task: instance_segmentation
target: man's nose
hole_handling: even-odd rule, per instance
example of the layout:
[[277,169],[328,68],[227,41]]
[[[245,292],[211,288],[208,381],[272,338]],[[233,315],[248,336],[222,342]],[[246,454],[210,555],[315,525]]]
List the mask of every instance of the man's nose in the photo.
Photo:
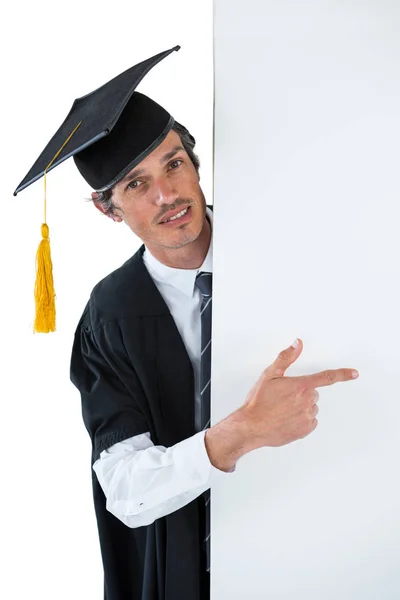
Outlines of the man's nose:
[[174,184],[166,178],[161,178],[154,183],[154,189],[155,199],[158,205],[167,204],[174,202],[178,196],[177,190],[175,188]]

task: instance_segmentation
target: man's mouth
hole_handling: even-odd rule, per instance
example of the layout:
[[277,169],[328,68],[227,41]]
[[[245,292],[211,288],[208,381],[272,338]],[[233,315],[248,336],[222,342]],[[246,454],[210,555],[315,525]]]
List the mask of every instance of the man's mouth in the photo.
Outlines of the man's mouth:
[[160,224],[169,225],[167,224],[174,223],[178,223],[183,222],[188,220],[191,215],[191,207],[189,206],[182,210],[172,217],[171,217],[165,221],[164,219]]

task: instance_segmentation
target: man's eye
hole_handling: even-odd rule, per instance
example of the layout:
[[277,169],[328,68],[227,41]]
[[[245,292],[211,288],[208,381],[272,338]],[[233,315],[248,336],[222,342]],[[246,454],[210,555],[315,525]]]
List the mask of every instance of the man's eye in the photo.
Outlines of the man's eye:
[[141,183],[137,180],[133,180],[135,181],[130,182],[127,187],[132,189],[136,189],[138,186],[134,184],[138,184]]
[[170,164],[170,167],[176,168],[178,167],[173,167],[173,165],[175,165],[179,166],[183,161],[184,160],[178,159],[174,161]]

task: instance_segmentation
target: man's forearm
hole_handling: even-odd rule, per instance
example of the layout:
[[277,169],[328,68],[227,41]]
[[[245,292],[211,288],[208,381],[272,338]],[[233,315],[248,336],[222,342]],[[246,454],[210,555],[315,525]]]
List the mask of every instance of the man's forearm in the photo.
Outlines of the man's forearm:
[[207,430],[205,436],[205,443],[210,461],[215,468],[226,472],[232,469],[241,456],[242,456],[259,446],[251,439],[244,413],[242,407],[218,423]]

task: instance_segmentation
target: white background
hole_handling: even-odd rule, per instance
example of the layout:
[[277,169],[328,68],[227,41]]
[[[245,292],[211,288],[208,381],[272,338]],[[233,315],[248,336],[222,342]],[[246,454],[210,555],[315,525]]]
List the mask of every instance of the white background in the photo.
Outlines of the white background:
[[43,215],[43,178],[13,198],[12,194],[70,110],[74,99],[91,91],[134,64],[179,44],[182,50],[173,53],[152,69],[137,89],[154,98],[190,130],[197,140],[196,148],[201,160],[201,181],[207,201],[212,204],[212,122],[213,100],[212,2],[190,0],[134,2],[71,1],[63,3],[39,1],[3,3],[1,47],[2,78],[1,91],[2,116],[1,139],[2,186],[1,269],[1,413],[0,532],[1,560],[0,597],[15,600],[24,598],[100,600],[103,596],[102,566],[92,497],[90,465],[90,440],[82,421],[79,393],[69,381],[69,361],[74,330],[94,284],[136,252],[141,243],[124,224],[117,224],[99,214],[86,200],[92,191],[81,177],[71,158],[48,174],[48,212],[57,299],[57,333],[33,335],[33,294],[35,258]]
[[237,474],[213,492],[212,517],[213,545],[212,600],[266,600],[396,600],[400,598],[399,373],[400,240],[399,177],[400,106],[400,4],[389,0],[299,2],[284,0],[216,0],[215,45],[215,155],[212,419],[214,423],[240,405],[259,374],[296,336],[304,340],[303,354],[287,375],[307,374],[329,368],[358,368],[360,379],[320,390],[319,427],[310,437],[282,448],[265,448],[251,453],[238,462]]
[[[214,242],[213,422],[239,407],[260,372],[298,335],[304,341],[304,353],[289,375],[345,366],[359,368],[360,380],[321,390],[319,428],[310,438],[280,449],[262,449],[240,460],[236,475],[213,493],[213,600],[242,598],[292,600],[396,600],[400,597],[398,443],[398,321],[399,291],[398,186],[400,11],[395,1],[305,2],[217,0],[216,51],[216,160]],[[135,252],[141,243],[125,226],[103,218],[86,200],[91,192],[70,159],[48,175],[48,209],[57,296],[57,334],[32,334],[34,261],[43,216],[42,179],[13,198],[16,187],[67,114],[75,97],[82,96],[137,62],[180,43],[182,48],[155,67],[138,88],[156,99],[195,135],[202,164],[202,186],[209,204],[212,200],[212,2],[180,0],[173,3],[71,2],[64,6],[39,0],[34,3],[14,3],[2,9],[2,213],[1,354],[2,450],[0,496],[2,570],[0,594],[11,600],[27,597],[102,599],[102,571],[90,480],[90,441],[81,419],[79,394],[69,381],[69,359],[74,329],[93,285]]]

